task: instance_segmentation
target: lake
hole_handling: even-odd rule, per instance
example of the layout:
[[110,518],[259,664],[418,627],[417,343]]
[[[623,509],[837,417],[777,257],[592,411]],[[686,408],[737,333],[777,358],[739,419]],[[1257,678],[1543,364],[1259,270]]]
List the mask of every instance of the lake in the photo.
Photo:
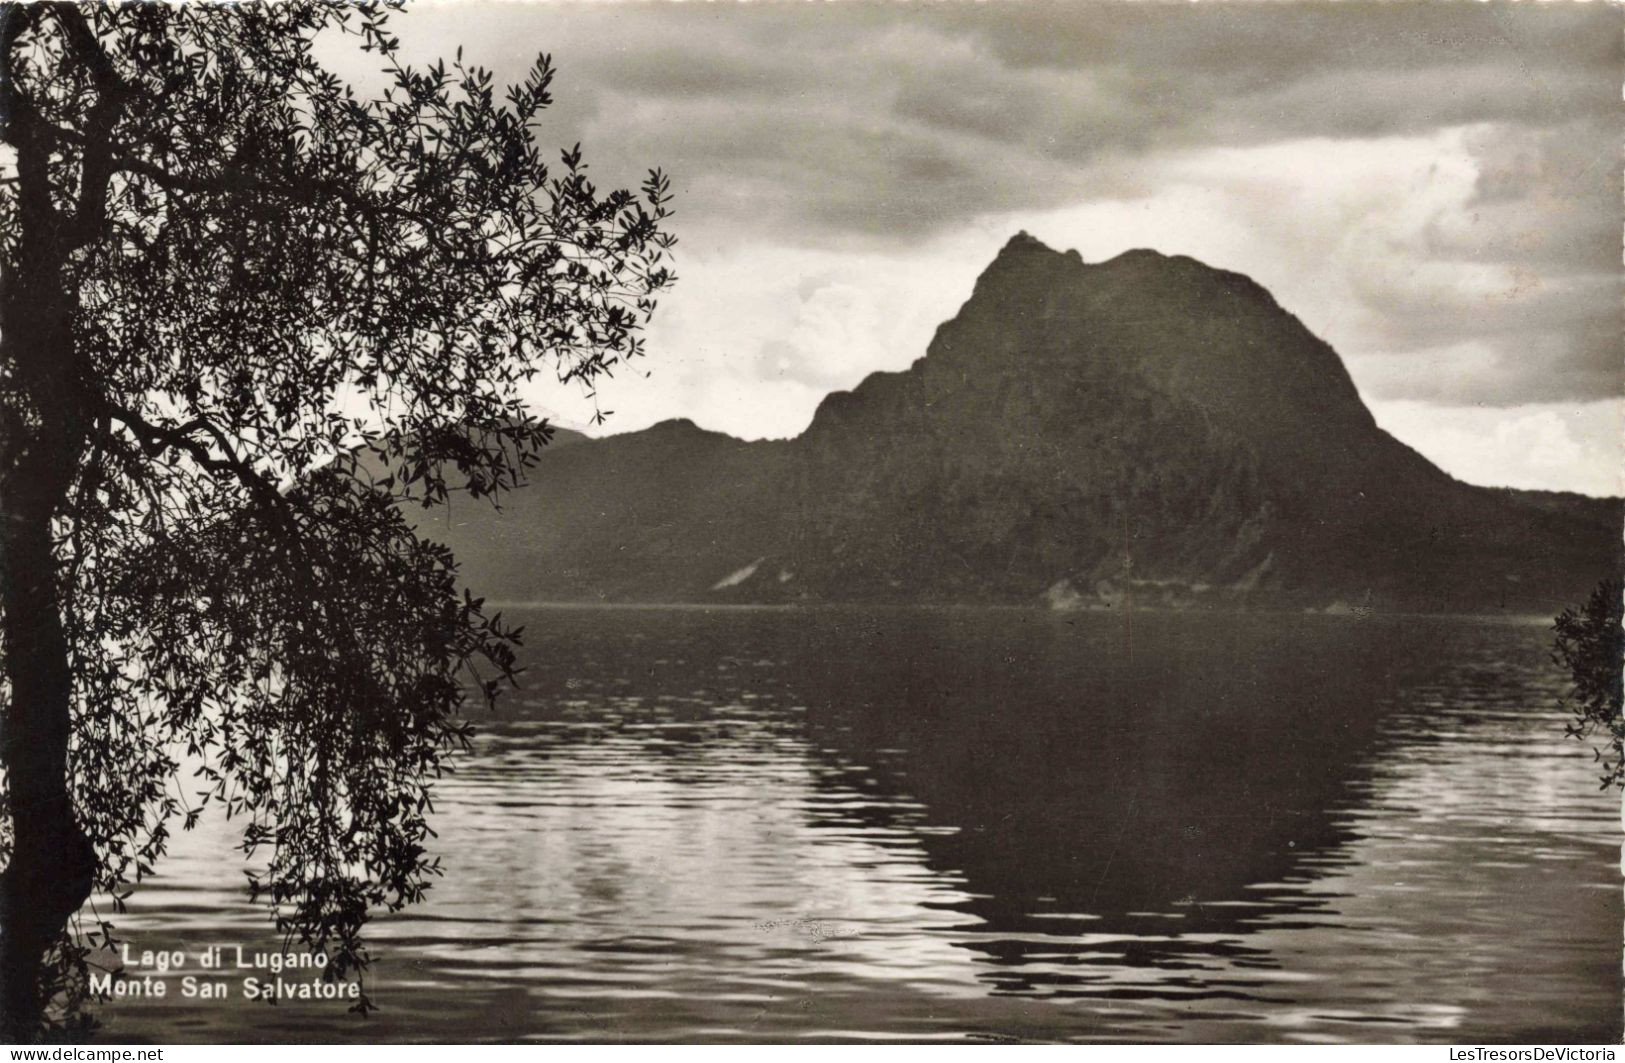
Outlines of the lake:
[[[242,1000],[182,1000],[176,971],[165,999],[122,999],[97,1008],[106,1041],[465,1040],[1619,1041],[1621,1030],[1620,799],[1598,791],[1589,748],[1564,736],[1546,628],[1535,624],[1411,618],[1048,613],[1022,610],[828,607],[800,609],[539,608],[507,612],[527,624],[525,685],[482,722],[476,749],[438,789],[436,823],[445,872],[421,906],[375,921],[369,990],[381,1009],[363,1020],[336,1004]],[[213,819],[183,837],[117,921],[133,949],[277,948],[262,912],[246,904],[232,826]]]

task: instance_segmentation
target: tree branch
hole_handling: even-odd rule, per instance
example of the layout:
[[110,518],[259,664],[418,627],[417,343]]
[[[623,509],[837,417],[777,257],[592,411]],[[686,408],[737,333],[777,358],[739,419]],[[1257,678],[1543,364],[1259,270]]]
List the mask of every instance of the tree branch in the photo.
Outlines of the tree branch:
[[0,141],[13,143],[11,131],[12,118],[16,112],[17,96],[11,52],[24,30],[31,27],[37,21],[39,9],[35,5],[11,1],[0,4]]
[[71,3],[59,2],[48,5],[52,15],[62,29],[66,40],[76,57],[90,69],[98,87],[109,84],[115,84],[127,92],[128,88],[119,77],[111,59],[101,47],[93,31],[77,6]]
[[[104,399],[101,406],[107,415],[121,424],[133,434],[150,458],[172,449],[183,451],[211,474],[230,474],[261,503],[286,517],[286,500],[271,482],[233,451],[225,434],[208,420],[200,417],[180,425],[159,425],[147,420],[138,413],[111,400]],[[207,432],[226,455],[222,458],[190,434],[199,429]]]
[[50,199],[47,148],[42,138],[50,129],[31,100],[18,90],[13,51],[23,32],[37,25],[42,6],[27,3],[7,2],[0,5],[0,140],[16,148],[18,176],[18,198],[26,210],[53,228],[62,221]]
[[75,248],[83,247],[98,237],[106,226],[108,208],[107,195],[114,168],[112,160],[113,130],[134,92],[133,88],[119,76],[112,61],[97,41],[95,34],[77,6],[66,2],[51,5],[52,15],[62,30],[72,54],[90,70],[98,97],[85,116],[80,186],[72,222],[66,234],[69,245]]
[[283,183],[268,181],[249,171],[224,171],[201,177],[178,174],[145,160],[125,155],[115,155],[112,160],[114,168],[150,180],[167,191],[199,195],[226,193],[245,190],[282,198],[308,197],[312,191],[330,195],[367,216],[390,216],[422,224],[430,235],[436,232],[434,220],[420,212],[371,199],[337,183],[304,176]]

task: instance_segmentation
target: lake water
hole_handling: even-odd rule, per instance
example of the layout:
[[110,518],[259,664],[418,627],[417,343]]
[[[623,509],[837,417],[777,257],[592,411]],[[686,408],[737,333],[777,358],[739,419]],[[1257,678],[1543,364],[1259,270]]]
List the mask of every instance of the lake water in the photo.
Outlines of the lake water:
[[[526,686],[483,723],[476,751],[440,789],[435,822],[446,872],[423,905],[372,924],[376,961],[368,987],[381,1009],[364,1020],[331,1003],[264,1003],[229,1000],[182,1000],[177,974],[165,999],[120,1000],[98,1008],[105,1040],[614,1040],[1619,1041],[1621,1030],[1620,800],[1597,789],[1589,750],[1565,736],[1542,626],[1455,620],[1058,614],[1014,610],[918,609],[694,610],[528,609]],[[184,837],[118,921],[133,949],[276,948],[262,913],[246,904],[228,825],[209,821]]]

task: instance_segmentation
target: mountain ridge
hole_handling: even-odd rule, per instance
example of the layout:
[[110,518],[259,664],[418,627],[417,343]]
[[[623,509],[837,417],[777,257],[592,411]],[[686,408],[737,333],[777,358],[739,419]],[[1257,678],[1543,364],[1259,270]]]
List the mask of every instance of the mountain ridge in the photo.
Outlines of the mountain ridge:
[[1182,608],[1358,608],[1475,612],[1560,606],[1618,567],[1620,502],[1474,487],[1453,479],[1376,424],[1337,354],[1253,280],[1184,257],[1137,249],[1093,265],[1019,232],[980,275],[969,298],[906,370],[876,373],[822,400],[806,430],[794,439],[747,442],[674,418],[638,432],[571,444],[547,455],[502,513],[429,523],[456,550],[475,589],[512,599],[636,601],[993,601],[1117,609],[1128,601]]

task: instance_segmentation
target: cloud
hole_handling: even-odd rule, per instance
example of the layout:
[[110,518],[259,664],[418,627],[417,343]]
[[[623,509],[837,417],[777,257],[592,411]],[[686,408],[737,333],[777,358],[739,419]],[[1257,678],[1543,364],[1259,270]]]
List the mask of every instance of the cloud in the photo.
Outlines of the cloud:
[[[996,248],[1019,226],[1095,260],[1137,245],[1186,254],[1252,275],[1343,354],[1363,395],[1386,408],[1499,409],[1518,432],[1534,431],[1524,411],[1590,404],[1620,395],[1620,69],[1625,68],[1625,10],[1603,3],[1092,4],[1058,0],[973,4],[415,4],[397,19],[411,57],[425,61],[463,44],[467,55],[516,80],[537,51],[551,51],[561,72],[543,135],[562,145],[581,139],[599,184],[630,184],[656,163],[675,176],[680,281],[650,333],[652,379],[629,375],[610,386],[623,429],[676,414],[749,437],[797,432],[823,393],[917,358]],[[1459,433],[1492,432],[1493,411],[1444,422],[1402,418],[1406,440],[1448,462],[1472,461]],[[1577,453],[1587,483],[1603,480],[1621,455],[1591,435]]]
[[[923,355],[933,331],[969,297],[975,275],[1000,245],[994,238],[975,235],[897,249],[863,252],[745,245],[692,255],[684,262],[679,289],[687,293],[656,317],[647,339],[652,354],[646,365],[629,367],[602,388],[601,402],[617,411],[612,430],[627,431],[673,417],[689,417],[706,426],[745,438],[788,437],[803,431],[826,393],[852,388],[873,371],[901,371]],[[584,396],[542,389],[535,400],[569,418],[587,420],[593,408]]]
[[1514,412],[1473,407],[1447,407],[1415,402],[1377,403],[1374,410],[1379,424],[1397,436],[1417,441],[1413,444],[1425,456],[1467,482],[1493,486],[1568,490],[1597,495],[1625,495],[1625,468],[1620,463],[1621,441],[1625,434],[1625,403],[1616,400],[1578,404],[1535,404]]
[[1243,147],[1145,153],[1133,165],[1150,192],[1097,199],[1056,212],[1019,214],[1009,221],[1098,260],[1136,245],[1183,253],[1254,277],[1341,353],[1367,397],[1514,406],[1533,401],[1589,400],[1621,393],[1620,270],[1549,246],[1611,229],[1616,261],[1620,228],[1609,212],[1553,210],[1559,233],[1533,236],[1527,253],[1508,253],[1503,233],[1472,221],[1483,208],[1483,126],[1369,140],[1316,138]]
[[1101,158],[1171,147],[1242,146],[1309,137],[1374,138],[1489,122],[1538,127],[1587,116],[1615,125],[1620,54],[1618,13],[1599,5],[1220,5],[1184,6],[1022,2],[1001,4],[879,5],[500,5],[414,9],[399,21],[424,57],[452,39],[512,77],[537,49],[552,49],[560,65],[561,135],[581,138],[619,179],[630,180],[652,160],[674,170],[690,191],[689,216],[804,242],[855,236],[928,237],[969,214],[1050,207],[1089,189],[1084,167]]

